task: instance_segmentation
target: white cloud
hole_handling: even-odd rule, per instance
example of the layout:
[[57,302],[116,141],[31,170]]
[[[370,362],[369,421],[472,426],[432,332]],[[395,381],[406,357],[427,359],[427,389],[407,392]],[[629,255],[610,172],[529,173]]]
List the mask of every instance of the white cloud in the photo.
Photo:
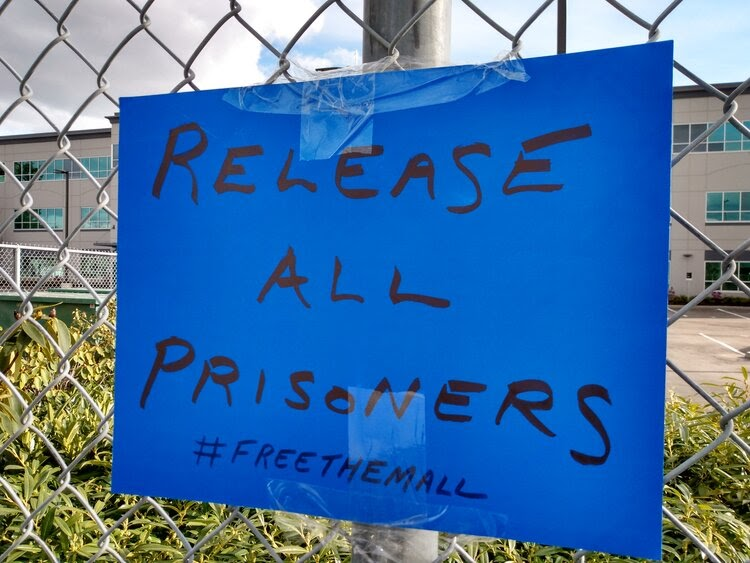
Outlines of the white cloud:
[[[135,35],[116,57],[106,73],[112,97],[169,92],[183,80],[183,69],[174,57],[186,62],[196,53],[201,42],[229,11],[227,0],[155,0],[148,12],[149,30],[171,53],[159,46],[144,30]],[[700,2],[683,2],[661,25],[663,39],[675,39],[676,59],[709,81],[742,81],[750,72],[747,57],[750,41],[746,20],[747,0],[717,0],[708,11]],[[199,88],[218,88],[263,82],[276,68],[276,57],[234,18],[220,28],[191,64]],[[19,97],[19,82],[4,65],[10,65],[21,76],[27,74],[35,60],[57,35],[56,23],[35,1],[18,0],[5,4],[0,19],[0,59],[0,115]],[[30,79],[34,102],[61,128],[97,88],[96,75],[65,44],[57,44],[38,65]],[[65,24],[70,34],[68,41],[98,70],[128,34],[140,26],[140,14],[127,0],[78,0]],[[306,69],[359,64],[363,30],[334,3],[319,17],[289,51],[289,58]],[[578,51],[647,41],[647,31],[628,19],[603,0],[569,0],[568,5],[568,51]],[[279,51],[283,51],[303,24],[312,16],[324,0],[241,0],[241,17]],[[452,63],[485,62],[508,50],[511,43],[459,1],[452,1]],[[522,55],[526,57],[554,54],[556,41],[556,8],[554,4],[524,33]],[[540,4],[505,0],[474,0],[477,5],[510,32],[515,34]],[[51,127],[24,103],[0,123],[0,135],[47,130]],[[100,96],[75,123],[75,128],[107,125],[102,116],[115,112],[117,106]],[[623,0],[628,8],[650,22],[670,4],[669,0]],[[45,0],[44,5],[59,17],[69,4],[68,0]],[[362,14],[362,0],[343,0],[356,14]],[[145,0],[132,0],[140,6]]]
[[[317,8],[316,3],[310,0],[256,0],[245,4],[240,15],[261,34],[269,39],[286,41],[290,40],[313,14]],[[314,21],[309,29],[309,33],[316,34],[323,30],[326,14],[322,14],[319,18]]]
[[[167,92],[183,80],[183,69],[174,57],[185,63],[193,56],[202,41],[227,13],[228,3],[197,0],[159,0],[147,13],[150,23],[148,30],[166,46],[166,51],[145,31],[141,31],[124,46],[105,73],[111,88],[107,92],[116,99],[120,96]],[[65,44],[59,43],[39,62],[28,83],[34,93],[33,100],[59,128],[63,127],[76,111],[97,88],[96,74]],[[196,75],[195,82],[201,89],[253,84],[267,78],[260,70],[259,60],[265,47],[236,20],[231,19],[222,26],[196,58],[191,68]],[[80,0],[64,24],[70,34],[68,40],[94,68],[99,69],[129,33],[140,26],[140,13],[125,2],[102,2],[98,0]],[[3,39],[0,57],[20,75],[25,75],[48,44],[57,37],[56,22],[34,2],[11,2],[0,18],[0,35]],[[267,39],[285,44],[316,8],[311,0],[294,0],[287,2],[253,2],[241,11],[242,17]],[[0,126],[0,135],[52,129],[26,103],[12,112]],[[117,106],[101,96],[76,124],[76,128],[92,125],[107,126],[102,116],[116,112]],[[0,114],[18,98],[19,81],[4,67],[0,67]],[[67,4],[61,0],[46,3],[55,15],[61,16]],[[325,21],[321,18],[311,26],[309,33],[319,33]]]
[[306,71],[315,71],[316,69],[338,67],[346,67],[355,66],[361,64],[361,53],[357,50],[353,50],[341,48],[336,48],[317,55],[309,55],[303,54],[291,59],[294,63]]

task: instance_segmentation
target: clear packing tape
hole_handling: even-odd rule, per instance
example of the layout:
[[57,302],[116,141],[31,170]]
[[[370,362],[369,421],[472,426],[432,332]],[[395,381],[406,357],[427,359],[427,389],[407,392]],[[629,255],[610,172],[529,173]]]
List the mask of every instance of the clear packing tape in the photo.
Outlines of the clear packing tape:
[[375,62],[330,71],[312,72],[302,70],[299,80],[282,84],[238,88],[228,91],[223,100],[239,109],[252,112],[300,115],[300,159],[305,160],[320,160],[330,158],[345,146],[371,146],[374,132],[373,116],[380,113],[409,109],[455,101],[471,94],[487,92],[510,81],[526,82],[529,78],[520,60],[511,54],[497,61],[480,65],[419,69],[401,81],[391,78],[387,92],[378,93],[376,75],[381,72],[403,70],[407,63],[396,55],[387,57]]
[[[388,519],[383,518],[382,510],[373,509],[367,524],[353,523],[350,540],[353,552],[360,554],[359,562],[393,563],[433,561],[444,548],[430,530],[441,529],[440,520],[450,512],[455,520],[472,521],[484,528],[487,537],[503,533],[509,518],[507,514],[466,506],[457,506],[455,502],[439,502],[448,496],[423,494],[444,486],[446,477],[429,469],[431,464],[426,455],[427,419],[430,407],[425,396],[419,392],[409,398],[406,392],[395,392],[392,399],[397,404],[410,404],[409,408],[394,426],[391,411],[375,409],[366,417],[348,416],[348,449],[344,457],[320,454],[320,460],[336,457],[335,462],[327,463],[329,474],[337,475],[340,483],[365,481],[373,463],[381,464],[369,479],[381,484],[368,492],[367,487],[334,487],[302,483],[295,480],[269,479],[265,486],[281,521],[289,517],[280,513],[292,511],[301,514],[316,514],[319,518],[295,516],[294,520],[312,533],[324,538],[339,526],[334,517],[348,506],[377,507],[382,503],[383,489],[391,495]],[[373,394],[373,389],[350,387],[346,390],[358,404],[364,404]],[[394,474],[392,460],[398,460],[397,469],[403,469],[398,481],[387,484]],[[463,544],[482,540],[480,536],[461,535]],[[425,488],[420,492],[428,473],[432,476]],[[319,468],[311,461],[313,473]],[[454,482],[447,486],[452,491]]]

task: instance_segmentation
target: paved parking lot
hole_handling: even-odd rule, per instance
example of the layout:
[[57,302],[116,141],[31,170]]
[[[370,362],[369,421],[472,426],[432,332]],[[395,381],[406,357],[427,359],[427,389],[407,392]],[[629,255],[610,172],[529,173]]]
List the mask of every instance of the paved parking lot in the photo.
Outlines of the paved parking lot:
[[[742,380],[741,369],[743,365],[750,369],[750,321],[750,307],[725,307],[701,306],[692,310],[673,324],[668,331],[668,359],[692,378],[709,389],[719,391],[728,378]],[[667,368],[667,389],[682,395],[691,396],[695,395],[694,391],[680,378],[671,369]],[[675,306],[670,306],[669,315],[680,308]]]

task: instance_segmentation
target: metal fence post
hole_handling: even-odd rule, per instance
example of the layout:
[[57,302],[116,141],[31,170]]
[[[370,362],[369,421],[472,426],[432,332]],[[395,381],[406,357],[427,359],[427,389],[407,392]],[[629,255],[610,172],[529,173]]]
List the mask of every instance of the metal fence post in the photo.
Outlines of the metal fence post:
[[557,0],[557,54],[565,54],[567,51],[567,0]]
[[[364,0],[364,21],[383,38],[390,42],[398,35],[413,16],[424,11],[412,28],[400,38],[396,46],[400,55],[413,59],[422,66],[444,66],[450,63],[451,22],[451,0],[415,0],[408,2],[401,0]],[[365,30],[363,36],[363,62],[373,62],[388,55],[388,49]]]
[[21,285],[21,246],[15,246],[14,256],[15,276],[14,275],[15,282],[20,289]]
[[429,563],[438,559],[438,532],[420,530],[389,527],[352,523],[352,563]]
[[[399,62],[405,67],[411,66],[411,61],[427,67],[449,65],[451,28],[451,0],[415,0],[411,3],[400,0],[364,0],[364,21],[383,38],[390,42],[400,34],[403,29],[414,16],[423,12],[416,23],[399,40],[396,47],[403,58]],[[398,562],[425,563],[436,560],[438,555],[438,532],[352,523],[352,563],[394,563]],[[365,30],[363,36],[363,62],[375,61],[387,55],[389,50]]]

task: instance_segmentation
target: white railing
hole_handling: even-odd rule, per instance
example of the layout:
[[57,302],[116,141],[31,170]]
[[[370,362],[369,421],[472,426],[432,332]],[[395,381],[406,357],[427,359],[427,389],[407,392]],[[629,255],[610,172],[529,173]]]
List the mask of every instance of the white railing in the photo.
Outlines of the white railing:
[[116,286],[117,276],[117,253],[110,251],[68,249],[66,253],[57,248],[11,244],[0,244],[0,291],[13,291],[17,288],[27,291],[31,290],[42,291],[69,289],[111,290]]

